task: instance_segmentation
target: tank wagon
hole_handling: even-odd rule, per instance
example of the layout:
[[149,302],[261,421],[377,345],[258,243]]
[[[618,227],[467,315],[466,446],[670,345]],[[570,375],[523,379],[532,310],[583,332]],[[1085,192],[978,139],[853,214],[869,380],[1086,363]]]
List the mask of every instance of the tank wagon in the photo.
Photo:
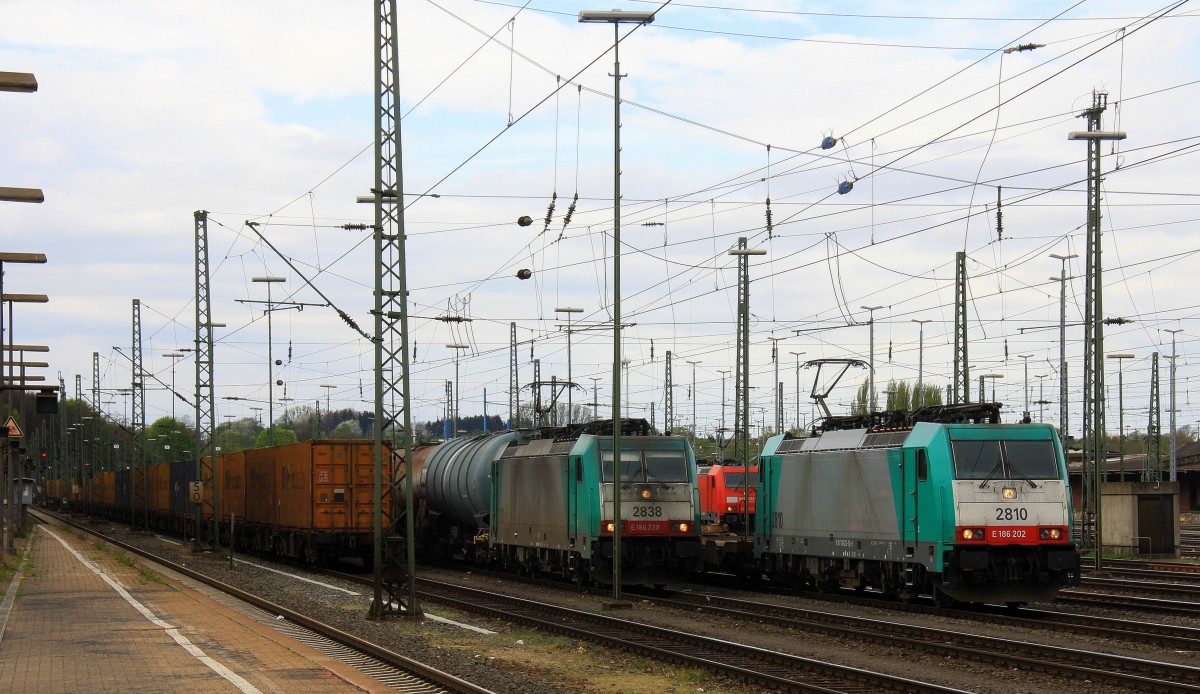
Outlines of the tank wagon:
[[906,426],[882,426],[818,432],[806,439],[770,438],[761,454],[754,551],[757,568],[775,581],[823,590],[838,587],[871,588],[906,599],[919,593],[932,595],[939,602],[1003,602],[1013,604],[1052,599],[1063,586],[1079,584],[1080,561],[1073,537],[1072,509],[1064,456],[1054,427],[1040,424],[984,424],[919,422]]
[[[524,572],[556,575],[582,583],[612,584],[614,564],[615,494],[612,421],[602,421],[562,428],[514,431],[456,440],[414,450],[412,471],[416,492],[419,552],[428,557],[452,557]],[[644,420],[623,420],[620,462],[620,539],[621,583],[658,584],[681,579],[696,568],[700,550],[696,466],[693,451],[684,437],[656,435]]]

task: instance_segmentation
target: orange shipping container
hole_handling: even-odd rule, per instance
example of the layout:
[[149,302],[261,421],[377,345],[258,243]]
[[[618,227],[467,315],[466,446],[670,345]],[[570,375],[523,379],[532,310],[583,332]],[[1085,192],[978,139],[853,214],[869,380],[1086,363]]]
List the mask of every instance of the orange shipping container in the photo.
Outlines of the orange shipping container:
[[218,474],[221,481],[219,493],[220,512],[223,522],[227,522],[231,514],[240,522],[246,521],[246,456],[245,452],[220,455]]
[[276,448],[262,448],[245,451],[245,468],[246,500],[245,517],[248,522],[269,525],[277,525],[278,509],[277,471],[275,457]]
[[102,472],[93,476],[90,480],[91,492],[91,505],[98,506],[107,508],[112,506],[114,501],[114,489],[115,473],[111,472]]
[[275,448],[278,471],[278,524],[283,527],[340,533],[372,533],[372,475],[374,459],[372,442],[357,440],[315,440]]
[[160,463],[149,466],[147,470],[147,508],[151,513],[162,514],[169,513],[170,509],[169,495],[170,485],[170,463]]

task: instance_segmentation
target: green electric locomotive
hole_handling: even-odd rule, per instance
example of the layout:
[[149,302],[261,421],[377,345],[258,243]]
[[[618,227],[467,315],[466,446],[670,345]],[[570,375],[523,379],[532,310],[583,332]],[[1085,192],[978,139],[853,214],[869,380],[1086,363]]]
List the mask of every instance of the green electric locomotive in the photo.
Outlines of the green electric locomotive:
[[903,598],[925,593],[940,601],[1024,603],[1052,599],[1063,586],[1079,584],[1080,560],[1073,538],[1071,494],[1062,449],[1055,429],[1049,425],[916,422],[906,426],[881,426],[821,432],[807,439],[770,438],[761,456],[754,553],[759,567],[774,580],[822,589],[838,587],[870,588]]

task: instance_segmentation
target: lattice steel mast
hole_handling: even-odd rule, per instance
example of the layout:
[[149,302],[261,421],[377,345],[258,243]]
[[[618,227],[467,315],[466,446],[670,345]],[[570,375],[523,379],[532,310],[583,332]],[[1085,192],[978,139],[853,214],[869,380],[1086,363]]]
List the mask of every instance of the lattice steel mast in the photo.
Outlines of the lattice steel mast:
[[144,373],[142,367],[142,349],[140,300],[135,298],[132,302],[132,339],[131,354],[132,386],[131,401],[131,427],[136,459],[131,468],[130,483],[131,513],[131,526],[137,526],[136,511],[139,500],[143,509],[143,528],[149,528],[148,485],[146,470],[145,422],[144,405],[145,392],[144,387]]
[[[219,534],[217,469],[214,442],[215,403],[213,365],[213,343],[210,296],[209,249],[206,210],[194,211],[195,246],[195,418],[197,437],[194,461],[199,497],[196,507],[194,550],[202,548],[204,516],[206,509],[213,519],[212,543],[214,547],[218,544]],[[204,489],[210,490],[208,494],[203,493]]]
[[[963,250],[956,253],[955,269],[955,296],[954,319],[955,358],[953,368],[953,384],[954,392],[952,404],[965,404],[970,402],[970,386],[967,337],[966,254]],[[980,398],[982,402],[982,392]]]
[[[387,501],[394,502],[397,490],[393,480],[391,458],[384,467],[384,432],[388,432],[391,451],[397,451],[397,436],[401,437],[406,465],[412,461],[411,411],[408,406],[409,378],[408,322],[405,249],[404,209],[400,128],[397,21],[396,0],[379,0],[375,20],[375,182],[373,190],[375,211],[374,237],[376,270],[374,319],[375,373],[374,559],[374,594],[369,613],[373,619],[398,614],[415,617],[422,614],[416,597],[413,510],[413,480],[408,467],[404,476],[404,513],[406,529],[402,544],[392,533],[392,522],[384,529],[384,485],[388,487]],[[407,583],[407,600],[400,593],[401,583]],[[384,550],[385,531],[388,535],[386,557]],[[406,556],[401,564],[401,546]]]
[[1159,381],[1159,352],[1154,352],[1152,356],[1151,368],[1149,417],[1148,421],[1146,454],[1142,474],[1142,482],[1157,482],[1162,480],[1161,416],[1161,407]]

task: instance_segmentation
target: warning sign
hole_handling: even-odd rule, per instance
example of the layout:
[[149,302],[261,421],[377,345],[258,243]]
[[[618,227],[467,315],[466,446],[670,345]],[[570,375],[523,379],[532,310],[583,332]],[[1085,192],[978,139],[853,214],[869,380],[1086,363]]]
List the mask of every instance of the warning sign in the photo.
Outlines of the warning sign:
[[7,436],[10,438],[18,438],[23,437],[23,433],[19,426],[13,417],[10,415],[5,423],[5,427],[7,430]]

